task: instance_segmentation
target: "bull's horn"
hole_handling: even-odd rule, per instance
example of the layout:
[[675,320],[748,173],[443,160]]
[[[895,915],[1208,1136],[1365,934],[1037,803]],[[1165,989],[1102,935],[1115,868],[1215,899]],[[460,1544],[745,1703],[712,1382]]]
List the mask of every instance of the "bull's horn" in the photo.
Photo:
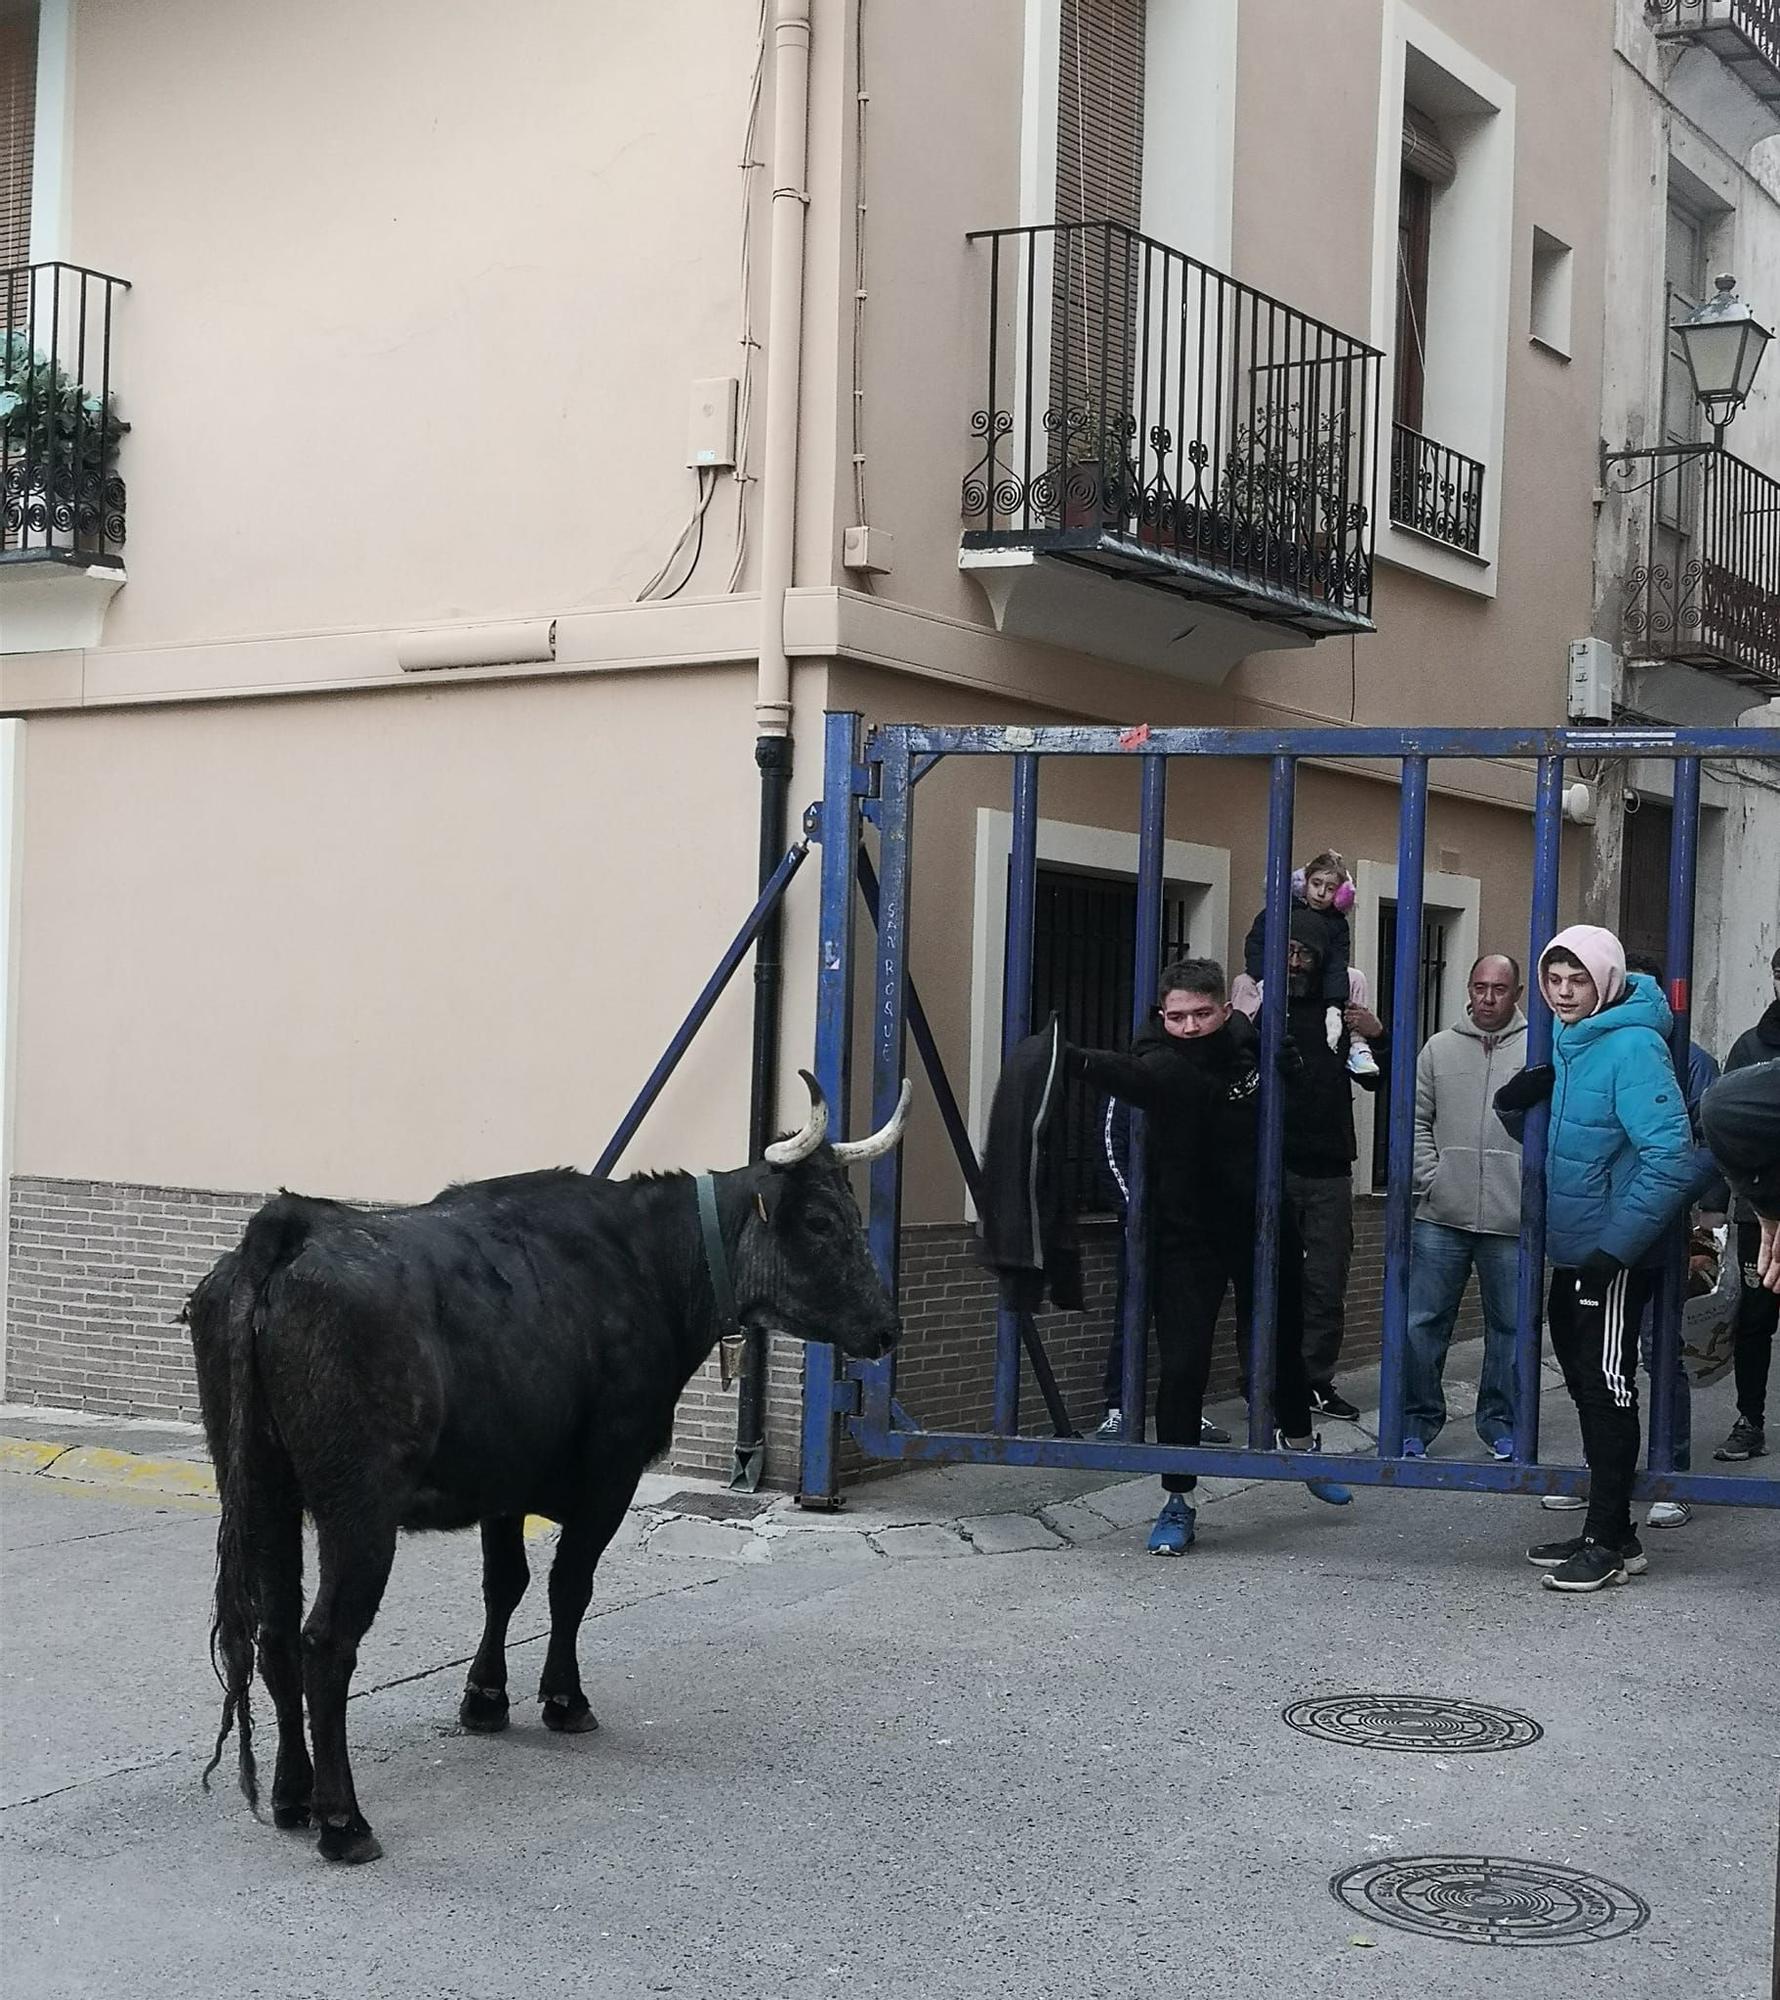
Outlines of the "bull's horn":
[[877,1132],[857,1141],[837,1143],[833,1149],[836,1158],[844,1163],[855,1163],[873,1160],[891,1151],[901,1139],[912,1100],[912,1082],[905,1077],[896,1108],[887,1123]]
[[811,1101],[809,1113],[804,1128],[792,1137],[769,1144],[765,1149],[764,1158],[767,1163],[777,1167],[791,1166],[808,1157],[822,1144],[827,1131],[829,1114],[824,1096],[814,1077],[807,1071],[800,1069],[799,1074],[807,1085]]

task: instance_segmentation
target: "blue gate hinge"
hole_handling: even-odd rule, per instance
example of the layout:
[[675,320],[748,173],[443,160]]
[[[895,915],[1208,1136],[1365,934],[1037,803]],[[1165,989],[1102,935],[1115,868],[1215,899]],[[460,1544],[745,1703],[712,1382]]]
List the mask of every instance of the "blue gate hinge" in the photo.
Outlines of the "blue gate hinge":
[[823,811],[822,802],[818,799],[807,806],[802,817],[802,828],[805,841],[817,844],[822,843]]
[[855,1378],[843,1375],[834,1380],[832,1392],[832,1411],[836,1416],[845,1417],[859,1416],[862,1409],[860,1382]]

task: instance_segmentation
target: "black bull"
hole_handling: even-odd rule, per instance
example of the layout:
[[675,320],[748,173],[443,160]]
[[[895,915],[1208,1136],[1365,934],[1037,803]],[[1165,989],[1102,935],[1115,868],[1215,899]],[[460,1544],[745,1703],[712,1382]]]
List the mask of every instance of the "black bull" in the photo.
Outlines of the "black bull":
[[[279,1827],[320,1826],[319,1851],[330,1860],[369,1861],[381,1851],[356,1799],[347,1747],[346,1704],[359,1644],[379,1608],[401,1529],[482,1529],[485,1626],[458,1715],[466,1728],[495,1731],[507,1724],[506,1629],[528,1583],[522,1523],[533,1512],[562,1524],[549,1581],[551,1632],[538,1693],[547,1726],[570,1733],[597,1727],[578,1674],[577,1641],[599,1558],[624,1517],[644,1467],[668,1445],[678,1396],[724,1332],[716,1290],[726,1266],[738,1321],[876,1358],[896,1340],[897,1316],[872,1264],[843,1168],[895,1145],[908,1104],[873,1138],[830,1148],[820,1092],[808,1077],[813,1104],[804,1133],[771,1147],[761,1164],[712,1176],[723,1256],[713,1261],[703,1241],[693,1176],[677,1173],[601,1182],[567,1168],[452,1187],[424,1206],[376,1211],[283,1193],[264,1206],[187,1305],[203,1416],[221,1497],[212,1652],[226,1697],[210,1775],[234,1726],[243,1792],[259,1811],[249,1695],[256,1656],[279,1726],[271,1811]],[[316,1524],[320,1579],[303,1619],[303,1514]]]

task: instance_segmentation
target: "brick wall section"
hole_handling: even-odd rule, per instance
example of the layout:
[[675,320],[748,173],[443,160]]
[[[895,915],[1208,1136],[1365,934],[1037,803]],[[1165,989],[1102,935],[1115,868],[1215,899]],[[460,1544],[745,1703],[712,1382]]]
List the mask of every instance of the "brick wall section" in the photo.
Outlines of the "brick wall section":
[[[128,1415],[198,1417],[187,1333],[175,1317],[193,1285],[238,1236],[263,1196],[19,1176],[11,1187],[9,1316],[5,1392],[8,1399]],[[967,1225],[913,1227],[904,1233],[903,1342],[898,1365],[898,1399],[928,1429],[986,1429],[992,1409],[995,1288]],[[1040,1329],[1070,1415],[1082,1427],[1098,1421],[1106,1340],[1113,1309],[1116,1236],[1110,1225],[1089,1225],[1084,1233],[1087,1312],[1041,1314]],[[724,1477],[730,1472],[737,1391],[721,1388],[715,1356],[687,1386],[678,1414],[671,1462],[676,1470]],[[1353,1366],[1377,1356],[1382,1305],[1383,1201],[1364,1196],[1356,1204],[1357,1241],[1345,1357]],[[799,1342],[770,1342],[767,1429],[770,1484],[794,1484],[798,1461],[803,1355]],[[1227,1308],[1214,1357],[1211,1392],[1226,1395],[1237,1386],[1233,1322]],[[1049,1430],[1042,1400],[1028,1365],[1023,1367],[1022,1424],[1027,1431]],[[1459,1338],[1481,1331],[1474,1287],[1460,1315]],[[856,1474],[864,1464],[850,1446],[842,1465]]]
[[193,1286],[221,1253],[234,1245],[262,1196],[19,1177],[11,1186],[6,1391],[8,1399],[113,1413],[197,1420],[198,1406],[187,1331],[176,1316]]

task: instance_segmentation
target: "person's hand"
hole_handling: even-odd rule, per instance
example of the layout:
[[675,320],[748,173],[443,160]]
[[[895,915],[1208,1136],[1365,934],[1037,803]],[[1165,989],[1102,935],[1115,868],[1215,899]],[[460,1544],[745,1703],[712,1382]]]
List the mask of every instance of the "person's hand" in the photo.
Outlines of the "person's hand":
[[1760,1218],[1760,1239],[1755,1266],[1758,1283],[1772,1292],[1780,1293],[1780,1219]]
[[1303,1057],[1293,1037],[1288,1033],[1282,1039],[1277,1058],[1277,1070],[1283,1077],[1292,1078],[1299,1076],[1304,1068]]
[[1346,1026],[1351,1032],[1368,1040],[1380,1038],[1386,1033],[1383,1021],[1367,1007],[1351,1002],[1343,1009],[1343,1016]]
[[1525,1067],[1494,1093],[1494,1107],[1499,1112],[1524,1112],[1549,1099],[1555,1085],[1555,1067],[1549,1063]]

